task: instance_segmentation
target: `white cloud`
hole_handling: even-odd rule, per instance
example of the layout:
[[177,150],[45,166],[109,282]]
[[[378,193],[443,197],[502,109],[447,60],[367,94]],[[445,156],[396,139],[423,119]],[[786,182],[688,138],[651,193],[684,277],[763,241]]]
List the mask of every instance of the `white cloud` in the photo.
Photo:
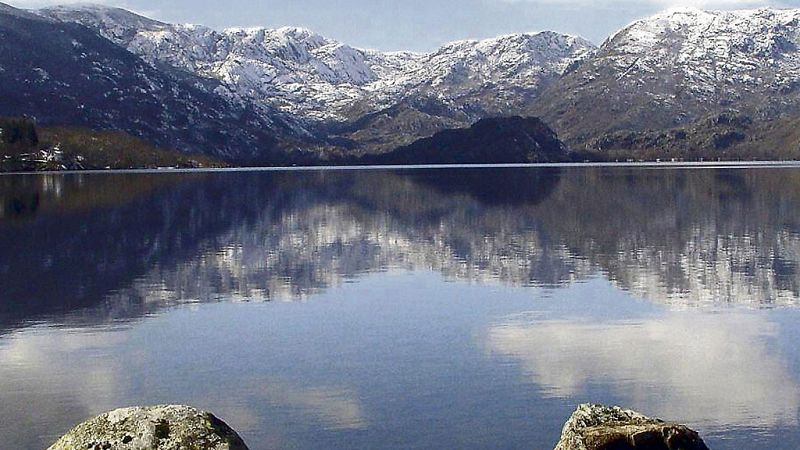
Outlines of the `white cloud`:
[[321,387],[299,388],[286,383],[264,384],[261,393],[265,399],[271,403],[283,406],[290,406],[298,409],[306,415],[321,421],[327,428],[333,430],[360,429],[366,427],[367,421],[355,393],[348,389],[333,387]]
[[[112,405],[109,400],[114,398],[120,387],[119,379],[125,376],[125,362],[111,359],[104,364],[87,364],[79,366],[70,363],[70,358],[76,354],[100,354],[125,342],[124,336],[118,333],[106,333],[101,336],[95,333],[78,333],[66,329],[53,332],[34,329],[29,331],[3,336],[0,346],[0,417],[13,419],[0,421],[0,436],[4,436],[4,446],[11,448],[41,448],[51,443],[63,432],[74,426],[76,420],[82,420],[100,411],[113,409],[124,405]],[[18,433],[21,429],[34,430],[28,433]],[[43,439],[50,442],[36,442],[35,439]]]
[[781,356],[770,350],[769,342],[777,331],[775,325],[756,314],[723,314],[707,315],[694,312],[674,312],[662,318],[633,323],[599,323],[551,321],[506,324],[493,327],[488,336],[489,350],[518,360],[527,376],[546,392],[559,397],[579,397],[589,385],[607,384],[626,402],[624,406],[662,417],[711,427],[752,426],[797,425],[800,402],[800,386],[789,372]]
[[29,9],[33,10],[48,7],[62,5],[73,5],[77,6],[84,5],[97,5],[121,8],[149,18],[158,19],[162,11],[155,9],[150,9],[144,10],[133,7],[124,1],[114,0],[94,0],[90,3],[84,2],[73,2],[58,0],[15,0],[5,3],[17,8],[24,9]]
[[[14,0],[4,2],[16,8],[27,9],[33,9],[58,5],[69,4],[70,2],[55,0]],[[111,5],[116,5],[120,3],[107,0],[94,0],[92,4]]]
[[[159,385],[164,374],[140,370],[142,366],[153,364],[152,355],[137,346],[130,346],[130,333],[118,331],[48,328],[35,328],[4,336],[0,340],[0,418],[14,418],[0,421],[0,435],[8,448],[43,448],[80,421],[105,411],[132,405],[121,403],[122,399],[142,396],[136,393],[138,385]],[[331,430],[363,429],[368,423],[356,391],[340,386],[302,386],[279,380],[233,378],[227,381],[235,392],[250,392],[250,404],[230,391],[221,379],[219,388],[192,399],[192,391],[180,401],[211,410],[240,432],[263,433],[261,425],[267,419],[257,404],[266,402],[278,408],[292,411]],[[181,397],[185,385],[177,384],[170,396]],[[134,380],[129,377],[131,372],[141,374]],[[268,439],[276,439],[280,437],[271,435]]]
[[770,6],[780,6],[779,2],[764,0],[634,0],[625,0],[621,1],[617,0],[485,0],[490,2],[494,1],[502,3],[512,3],[521,4],[526,3],[544,5],[582,6],[592,9],[604,9],[621,8],[634,6],[638,8],[643,9],[648,7],[662,9],[666,9],[680,7],[693,7],[709,9],[729,9],[759,7]]

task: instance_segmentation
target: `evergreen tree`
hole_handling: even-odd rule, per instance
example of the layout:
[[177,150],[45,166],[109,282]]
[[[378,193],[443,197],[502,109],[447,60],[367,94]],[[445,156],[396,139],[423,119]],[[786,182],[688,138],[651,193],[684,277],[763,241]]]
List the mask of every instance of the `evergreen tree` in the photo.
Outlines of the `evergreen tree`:
[[33,119],[24,117],[20,118],[0,118],[0,143],[12,145],[25,146],[34,146],[38,145],[39,141],[35,123]]

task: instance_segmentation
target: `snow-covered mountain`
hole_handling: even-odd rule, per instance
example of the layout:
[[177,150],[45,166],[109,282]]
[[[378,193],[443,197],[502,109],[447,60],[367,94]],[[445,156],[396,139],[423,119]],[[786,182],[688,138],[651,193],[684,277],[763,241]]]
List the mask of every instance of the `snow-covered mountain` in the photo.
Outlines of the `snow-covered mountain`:
[[73,23],[64,23],[0,4],[0,115],[35,117],[43,125],[75,126],[96,129],[122,130],[162,147],[193,153],[203,153],[227,160],[253,164],[267,163],[284,155],[284,147],[290,147],[298,140],[294,124],[274,109],[258,116],[246,107],[238,106],[198,86],[206,82],[197,76],[176,77],[151,65],[93,31]]
[[[558,131],[577,144],[601,134],[621,130],[639,131],[684,126],[710,115],[731,109],[758,119],[771,119],[798,112],[798,91],[800,87],[800,10],[765,9],[732,11],[708,11],[681,7],[635,22],[611,36],[591,59],[557,83],[533,108],[533,112],[544,115]],[[602,95],[604,102],[592,101]]]
[[[680,147],[680,157],[691,156],[696,147],[743,156],[764,146],[799,149],[794,143],[800,109],[800,10],[703,11],[691,8],[674,9],[635,22],[611,36],[599,49],[584,39],[551,32],[514,34],[481,41],[456,41],[429,53],[385,52],[355,48],[301,28],[236,28],[217,30],[198,25],[178,25],[159,22],[125,10],[103,6],[84,5],[53,7],[30,12],[55,23],[81,24],[136,55],[153,68],[268,122],[280,118],[312,156],[332,157],[387,152],[448,128],[465,128],[482,118],[513,115],[540,116],[575,149],[640,151],[659,152]],[[306,146],[302,139],[316,139]]]
[[272,106],[313,121],[345,121],[392,106],[404,98],[415,94],[435,97],[447,104],[476,103],[475,108],[494,112],[504,105],[531,98],[564,72],[570,64],[591,54],[595,46],[583,39],[550,32],[512,35],[481,41],[464,41],[451,43],[432,53],[393,52],[389,53],[354,48],[300,28],[234,28],[218,31],[203,26],[167,24],[145,18],[124,10],[99,6],[60,6],[37,11],[41,15],[64,21],[82,23],[155,65],[166,65],[223,82],[220,92],[239,101]]
[[621,83],[643,86],[645,76],[669,70],[675,84],[698,98],[709,101],[719,101],[721,97],[732,98],[740,97],[749,90],[777,92],[792,88],[800,76],[800,56],[797,46],[800,41],[800,10],[773,10],[769,9],[730,11],[707,11],[690,8],[672,10],[632,24],[610,38],[596,62],[613,68],[620,72],[618,78]]

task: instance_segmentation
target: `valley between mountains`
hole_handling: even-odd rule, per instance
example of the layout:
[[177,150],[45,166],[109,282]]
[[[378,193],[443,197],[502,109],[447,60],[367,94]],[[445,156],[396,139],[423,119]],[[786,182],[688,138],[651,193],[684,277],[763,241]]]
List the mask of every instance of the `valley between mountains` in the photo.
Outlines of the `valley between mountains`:
[[[429,53],[385,52],[355,48],[300,28],[236,28],[217,30],[203,26],[162,23],[122,9],[91,5],[22,10],[0,3],[0,116],[27,117],[39,127],[69,129],[69,136],[112,132],[125,134],[124,140],[164,149],[159,161],[172,161],[166,154],[173,151],[175,165],[198,166],[221,164],[240,165],[520,162],[647,159],[800,159],[800,10],[707,11],[677,8],[633,23],[597,46],[587,40],[550,31],[509,35],[481,41],[457,41]],[[0,170],[40,168],[35,161],[50,158],[50,168],[97,168],[121,166],[106,156],[101,164],[89,161],[76,143],[66,159],[57,137],[47,142],[14,142],[10,130],[0,134]],[[148,167],[155,163],[129,157],[127,166]],[[106,146],[113,153],[114,140]]]

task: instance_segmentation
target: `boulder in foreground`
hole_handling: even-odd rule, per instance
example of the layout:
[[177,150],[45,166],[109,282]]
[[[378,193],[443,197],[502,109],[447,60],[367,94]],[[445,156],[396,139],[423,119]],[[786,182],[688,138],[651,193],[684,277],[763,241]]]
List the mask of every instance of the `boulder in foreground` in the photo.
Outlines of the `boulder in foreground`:
[[696,432],[683,425],[650,418],[636,412],[616,407],[609,407],[600,405],[584,404],[579,406],[564,426],[560,440],[554,450],[708,450],[708,448]]
[[187,406],[169,405],[125,408],[100,415],[77,426],[51,446],[48,450],[205,450],[247,450],[247,446],[235,431],[222,421],[210,413]]

